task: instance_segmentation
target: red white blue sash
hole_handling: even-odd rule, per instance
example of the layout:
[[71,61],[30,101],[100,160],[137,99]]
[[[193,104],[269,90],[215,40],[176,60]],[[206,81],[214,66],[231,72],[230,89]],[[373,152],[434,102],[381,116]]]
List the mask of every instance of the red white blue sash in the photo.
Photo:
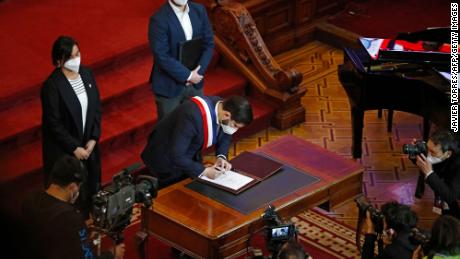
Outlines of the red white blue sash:
[[204,142],[202,148],[203,150],[211,146],[215,143],[216,139],[216,132],[217,128],[216,119],[216,115],[214,109],[211,102],[205,99],[206,97],[195,96],[190,99],[199,107],[202,116],[203,126],[204,138]]

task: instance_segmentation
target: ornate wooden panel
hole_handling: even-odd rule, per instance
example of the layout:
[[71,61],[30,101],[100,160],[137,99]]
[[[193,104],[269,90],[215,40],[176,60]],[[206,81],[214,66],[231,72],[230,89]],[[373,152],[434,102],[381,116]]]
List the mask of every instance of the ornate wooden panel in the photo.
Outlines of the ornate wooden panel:
[[270,51],[275,54],[300,46],[313,39],[313,35],[315,31],[314,24],[315,20],[327,14],[335,13],[343,8],[342,0],[238,0],[248,9],[255,21],[258,29]]

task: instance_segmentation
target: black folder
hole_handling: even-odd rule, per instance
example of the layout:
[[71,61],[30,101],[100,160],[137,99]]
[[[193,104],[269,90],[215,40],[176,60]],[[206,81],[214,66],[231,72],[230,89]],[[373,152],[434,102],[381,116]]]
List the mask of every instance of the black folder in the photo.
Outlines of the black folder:
[[194,70],[198,65],[202,54],[202,41],[201,37],[200,37],[179,43],[179,61],[190,70]]

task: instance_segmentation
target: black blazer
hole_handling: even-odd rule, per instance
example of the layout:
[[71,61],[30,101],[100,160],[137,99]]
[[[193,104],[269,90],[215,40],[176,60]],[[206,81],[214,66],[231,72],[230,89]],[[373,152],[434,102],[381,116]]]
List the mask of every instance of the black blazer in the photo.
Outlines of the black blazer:
[[460,219],[460,209],[458,201],[460,200],[460,155],[456,154],[442,162],[438,164],[433,165],[434,172],[426,179],[427,184],[432,188],[436,195],[440,197],[444,201],[448,204],[450,209],[448,213]]
[[[42,116],[42,127],[43,161],[46,182],[53,165],[55,161],[64,154],[68,154],[73,155],[73,151],[78,147],[84,147],[89,139],[93,139],[98,142],[101,132],[101,110],[98,89],[94,77],[89,69],[81,66],[79,71],[87,93],[88,99],[88,105],[85,129],[83,134],[81,106],[77,97],[72,87],[60,68],[55,69],[47,79],[44,84],[41,90]],[[89,180],[100,182],[100,176],[101,172],[100,159],[98,145],[97,143],[86,163],[89,175]]]
[[[187,100],[156,125],[149,137],[148,142],[141,155],[142,159],[147,167],[159,178],[160,182],[168,182],[186,175],[192,177],[198,176],[204,169],[202,162],[201,152],[204,141],[204,133],[202,115],[197,105],[191,101]],[[216,155],[221,154],[227,156],[228,151],[231,140],[231,135],[225,134],[220,128],[215,145]],[[217,97],[208,97],[214,106],[221,99]]]

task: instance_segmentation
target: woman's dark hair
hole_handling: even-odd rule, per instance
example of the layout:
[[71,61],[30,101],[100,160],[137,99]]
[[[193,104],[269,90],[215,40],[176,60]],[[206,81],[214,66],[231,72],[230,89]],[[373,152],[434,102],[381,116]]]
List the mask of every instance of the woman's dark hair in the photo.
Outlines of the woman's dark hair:
[[445,129],[439,129],[441,130],[436,130],[430,137],[430,138],[434,144],[439,145],[437,144],[441,145],[442,152],[451,151],[455,154],[458,153],[459,149],[458,144],[458,139],[456,135],[450,131]]
[[54,66],[58,66],[60,61],[66,62],[71,56],[72,54],[73,46],[78,44],[72,37],[60,35],[53,44],[51,56],[52,58],[52,62]]
[[242,123],[245,125],[247,125],[251,123],[253,118],[252,108],[250,103],[249,102],[245,97],[239,96],[232,96],[223,100],[223,110],[230,112],[232,120],[233,120],[238,123]]
[[62,187],[64,187],[72,183],[76,183],[79,184],[83,182],[87,174],[86,169],[82,162],[75,157],[68,155],[64,155],[58,159],[53,166],[50,176],[50,184],[56,184]]
[[430,251],[427,255],[428,258],[432,258],[436,253],[441,253],[451,255],[460,255],[460,220],[452,216],[448,215],[443,215],[438,218],[434,223],[432,227],[431,234],[431,238],[429,243]]
[[411,210],[409,206],[397,203],[398,202],[389,202],[382,206],[381,210],[385,218],[386,224],[387,222],[387,227],[392,229],[398,233],[405,230],[409,230],[416,226],[418,219],[416,214]]

